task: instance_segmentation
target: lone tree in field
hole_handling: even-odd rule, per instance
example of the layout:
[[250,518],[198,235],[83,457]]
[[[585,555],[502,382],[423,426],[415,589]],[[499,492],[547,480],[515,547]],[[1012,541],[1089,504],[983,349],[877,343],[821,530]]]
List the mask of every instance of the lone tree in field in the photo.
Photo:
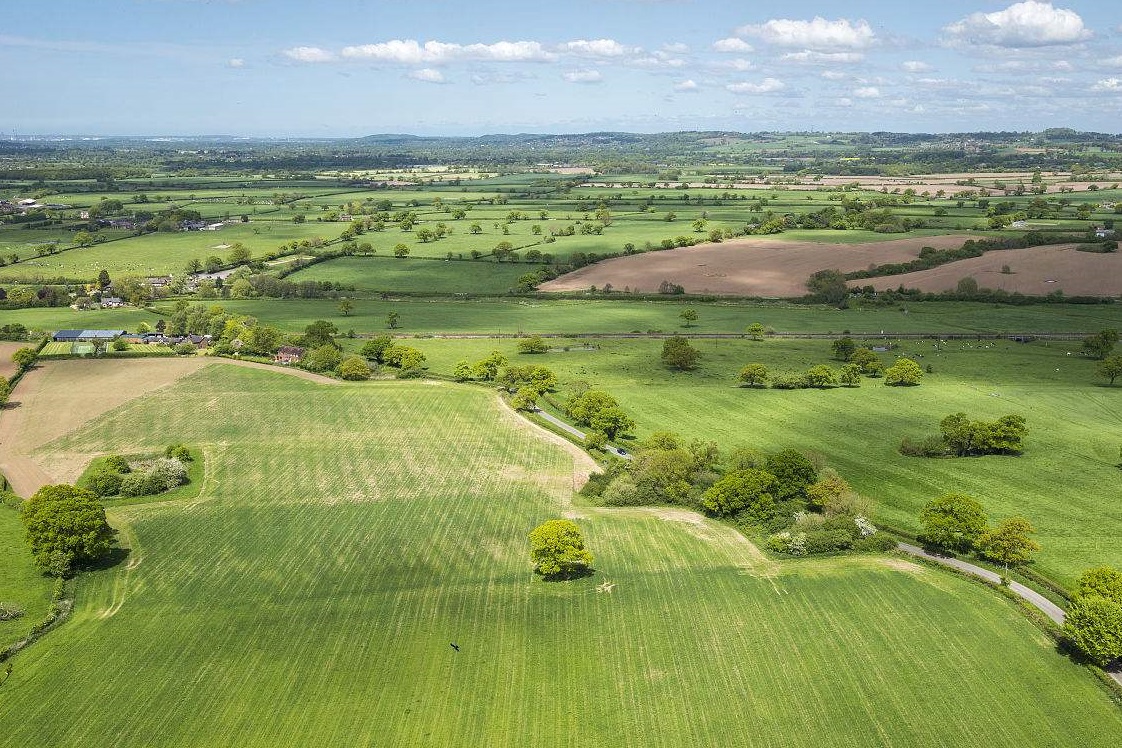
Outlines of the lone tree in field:
[[1119,332],[1115,329],[1105,329],[1082,340],[1082,352],[1089,357],[1100,360],[1105,359],[1112,351],[1119,338]]
[[974,499],[963,494],[951,493],[930,501],[921,512],[920,519],[923,528],[918,537],[924,544],[951,551],[968,552],[975,548],[975,543],[987,530],[987,519],[983,507]]
[[386,324],[389,329],[397,329],[400,325],[400,315],[395,311],[390,311],[386,317]]
[[692,308],[685,308],[678,316],[684,321],[684,327],[688,328],[698,321],[699,317],[698,313]]
[[765,327],[760,322],[755,322],[746,329],[746,333],[750,339],[757,341],[764,340],[766,333]]
[[534,565],[534,570],[548,580],[567,579],[588,575],[594,557],[585,547],[583,537],[578,526],[570,520],[549,520],[538,526],[529,534],[531,560]]
[[536,335],[520,341],[517,345],[519,353],[526,354],[545,354],[548,350],[548,345],[542,337]]
[[344,317],[349,316],[354,309],[354,302],[349,299],[342,299],[338,306],[339,310]]
[[1113,355],[1105,358],[1099,365],[1097,369],[1098,374],[1109,380],[1109,385],[1113,386],[1117,377],[1122,375],[1122,355]]
[[681,371],[687,371],[696,368],[700,352],[691,346],[687,339],[680,336],[675,336],[665,340],[661,356],[662,361],[670,368]]
[[923,375],[923,369],[914,361],[904,357],[897,359],[896,363],[885,371],[884,381],[886,385],[895,386],[913,386],[918,384]]
[[65,484],[43,486],[21,507],[21,517],[32,553],[37,565],[49,573],[58,577],[66,576],[75,566],[95,562],[105,557],[112,547],[116,533],[108,524],[104,509],[93,492]]
[[847,336],[837,339],[830,344],[835,358],[840,361],[848,361],[857,348],[852,338]]

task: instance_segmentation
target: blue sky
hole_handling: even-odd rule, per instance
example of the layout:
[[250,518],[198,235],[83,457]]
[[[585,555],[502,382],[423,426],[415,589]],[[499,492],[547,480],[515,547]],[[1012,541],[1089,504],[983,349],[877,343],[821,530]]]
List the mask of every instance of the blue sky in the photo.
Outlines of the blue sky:
[[428,135],[613,130],[651,132],[687,129],[946,132],[1064,128],[1122,132],[1122,17],[1104,0],[887,2],[703,0],[428,1],[334,0],[53,0],[49,4],[12,2],[0,13],[0,65],[5,72],[5,104],[0,113],[0,136],[63,134],[305,136],[349,136],[393,132]]

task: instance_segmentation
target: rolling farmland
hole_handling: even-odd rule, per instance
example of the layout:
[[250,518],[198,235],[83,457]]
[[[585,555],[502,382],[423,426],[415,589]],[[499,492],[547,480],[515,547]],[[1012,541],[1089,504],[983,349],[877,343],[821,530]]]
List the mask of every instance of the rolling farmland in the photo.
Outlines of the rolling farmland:
[[[124,564],[80,578],[76,611],[66,625],[17,658],[0,713],[0,732],[13,744],[153,746],[314,744],[521,745],[557,740],[596,746],[899,744],[936,746],[1115,745],[1122,732],[1122,714],[1080,668],[1053,653],[1051,644],[1007,602],[967,581],[897,560],[859,557],[776,564],[724,528],[679,512],[571,508],[574,462],[569,453],[533,434],[482,389],[419,382],[324,386],[275,373],[210,365],[158,393],[131,400],[38,448],[37,457],[155,449],[170,439],[201,446],[208,462],[202,492],[195,500],[114,508],[109,514],[131,552]],[[576,515],[596,556],[596,576],[570,583],[540,583],[529,572],[525,534],[543,518]],[[603,580],[616,583],[610,594],[595,591]]]

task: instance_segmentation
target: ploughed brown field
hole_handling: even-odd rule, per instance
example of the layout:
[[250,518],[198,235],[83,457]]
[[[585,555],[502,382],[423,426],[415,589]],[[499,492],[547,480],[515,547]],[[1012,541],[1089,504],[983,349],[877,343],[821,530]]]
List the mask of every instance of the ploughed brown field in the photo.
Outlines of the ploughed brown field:
[[832,244],[753,237],[616,258],[585,267],[542,285],[542,291],[572,291],[603,287],[609,283],[618,291],[656,292],[663,280],[682,285],[687,293],[772,297],[796,297],[806,294],[805,280],[815,271],[832,268],[847,272],[885,263],[905,262],[915,258],[924,246],[944,249],[960,247],[969,235],[914,237],[886,241],[854,244]]
[[[986,252],[982,257],[970,258],[922,271],[858,281],[862,285],[871,285],[878,289],[893,289],[901,286],[935,292],[956,288],[959,279],[972,276],[981,288],[992,288],[1032,295],[1046,295],[1061,289],[1066,296],[1122,296],[1122,253],[1099,254],[1076,251],[1074,244]],[[1002,268],[1007,265],[1011,273],[1003,273]]]
[[15,374],[18,370],[11,357],[19,349],[28,345],[26,343],[14,342],[0,342],[0,376],[9,378]]
[[[805,281],[813,272],[833,268],[846,273],[885,263],[903,262],[916,258],[923,247],[956,248],[972,236],[954,236],[922,237],[850,245],[787,241],[770,238],[750,238],[615,258],[586,267],[541,285],[541,290],[549,292],[578,291],[610,284],[616,291],[655,293],[663,280],[682,285],[687,293],[784,298],[805,295]],[[965,259],[927,270],[855,281],[856,285],[871,285],[879,290],[903,287],[935,292],[954,289],[961,278],[974,277],[980,287],[1041,296],[1060,290],[1067,296],[1122,296],[1122,252],[1107,254],[1078,252],[1072,244],[986,252],[982,257]],[[1001,271],[1008,264],[1010,273]]]

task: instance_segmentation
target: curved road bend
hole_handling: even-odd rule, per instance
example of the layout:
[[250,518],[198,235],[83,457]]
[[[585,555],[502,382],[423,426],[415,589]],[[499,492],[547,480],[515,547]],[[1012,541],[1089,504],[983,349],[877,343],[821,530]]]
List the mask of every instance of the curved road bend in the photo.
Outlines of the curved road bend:
[[[995,584],[1000,584],[1001,578],[999,574],[956,558],[932,554],[919,547],[899,541],[898,549],[904,552],[981,578]],[[1009,589],[1041,611],[1058,625],[1063,625],[1065,618],[1065,613],[1063,609],[1031,588],[1012,580],[1009,585]],[[1108,671],[1108,675],[1122,686],[1122,671]]]
[[[956,558],[935,555],[927,552],[923,548],[898,541],[897,548],[908,554],[928,560],[981,578],[995,584],[1000,584],[1002,578],[997,573]],[[1009,589],[1041,611],[1058,625],[1063,625],[1065,618],[1065,611],[1050,600],[1029,587],[1011,580]],[[540,409],[535,409],[536,414],[566,432],[583,440],[586,435],[571,425]],[[624,459],[631,459],[631,455],[617,447],[609,445],[609,449],[618,456]],[[1122,686],[1122,671],[1114,670],[1106,673]]]

